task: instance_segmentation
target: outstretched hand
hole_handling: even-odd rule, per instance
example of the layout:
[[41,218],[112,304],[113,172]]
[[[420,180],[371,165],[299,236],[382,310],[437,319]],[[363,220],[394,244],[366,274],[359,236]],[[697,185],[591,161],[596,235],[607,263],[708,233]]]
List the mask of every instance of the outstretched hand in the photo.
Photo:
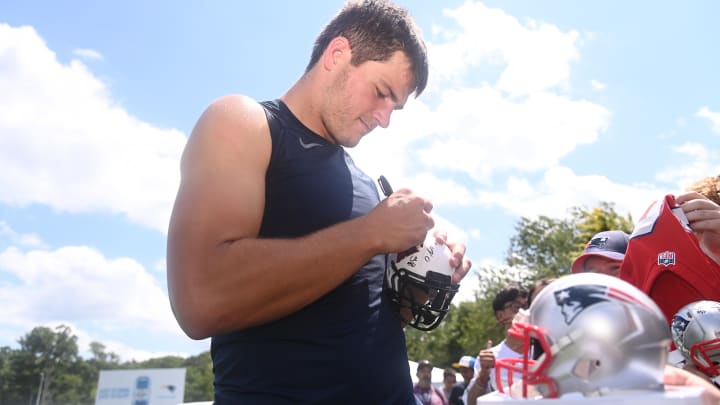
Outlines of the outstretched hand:
[[703,195],[696,192],[690,192],[684,194],[678,195],[675,200],[682,207],[683,211],[687,218],[690,226],[698,237],[701,247],[706,254],[720,265],[720,206]]
[[465,257],[466,247],[464,244],[457,242],[447,242],[447,233],[443,231],[436,231],[433,234],[437,242],[444,244],[451,250],[452,254],[450,260],[450,265],[454,270],[450,280],[454,284],[458,284],[466,275],[472,266],[471,260]]

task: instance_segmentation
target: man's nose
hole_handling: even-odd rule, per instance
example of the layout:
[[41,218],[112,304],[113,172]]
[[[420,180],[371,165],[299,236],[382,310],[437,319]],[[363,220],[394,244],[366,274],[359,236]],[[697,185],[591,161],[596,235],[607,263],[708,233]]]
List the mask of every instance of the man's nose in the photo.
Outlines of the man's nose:
[[391,115],[394,110],[394,103],[389,99],[381,100],[373,115],[374,119],[377,121],[379,126],[383,128],[387,128],[389,126]]

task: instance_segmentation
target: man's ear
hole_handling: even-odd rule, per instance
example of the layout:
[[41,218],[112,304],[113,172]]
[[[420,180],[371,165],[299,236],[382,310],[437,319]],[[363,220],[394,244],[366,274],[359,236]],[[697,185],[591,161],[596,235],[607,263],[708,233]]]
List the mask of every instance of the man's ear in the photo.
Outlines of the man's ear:
[[495,315],[497,320],[499,321],[501,320],[501,316],[503,312],[504,311],[495,311]]
[[333,70],[339,65],[342,65],[349,62],[352,56],[349,42],[345,37],[339,36],[330,41],[322,56],[322,60],[323,68],[328,71]]

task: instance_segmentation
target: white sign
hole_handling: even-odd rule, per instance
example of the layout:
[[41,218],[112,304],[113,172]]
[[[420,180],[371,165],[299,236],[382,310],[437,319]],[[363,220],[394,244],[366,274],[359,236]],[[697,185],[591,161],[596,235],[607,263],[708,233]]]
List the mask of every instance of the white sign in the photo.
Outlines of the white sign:
[[95,404],[100,405],[175,405],[183,402],[186,368],[168,368],[166,369],[101,370],[100,372]]

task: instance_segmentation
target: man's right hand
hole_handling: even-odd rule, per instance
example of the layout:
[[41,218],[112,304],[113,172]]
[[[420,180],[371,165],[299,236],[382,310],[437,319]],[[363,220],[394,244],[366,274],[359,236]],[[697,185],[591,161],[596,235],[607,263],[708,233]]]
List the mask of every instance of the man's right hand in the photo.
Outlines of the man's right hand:
[[423,242],[429,230],[433,228],[435,222],[430,214],[433,207],[431,202],[407,189],[401,189],[396,191],[377,205],[368,215],[367,219],[372,221],[378,229],[378,234],[382,244],[382,250],[386,252],[399,252],[418,245]]

